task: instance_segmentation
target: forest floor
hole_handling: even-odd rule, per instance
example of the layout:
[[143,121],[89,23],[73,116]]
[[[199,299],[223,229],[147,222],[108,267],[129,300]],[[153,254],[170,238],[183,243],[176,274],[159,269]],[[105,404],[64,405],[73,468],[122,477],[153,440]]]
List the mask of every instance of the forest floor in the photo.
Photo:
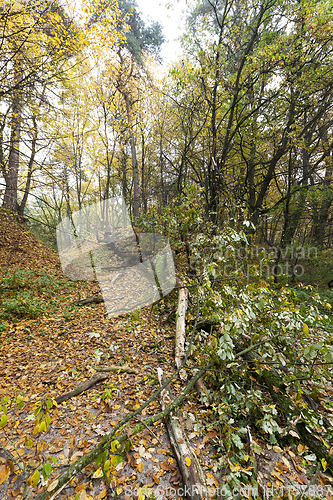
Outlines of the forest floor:
[[[141,311],[111,319],[106,316],[104,303],[80,307],[71,305],[77,299],[92,296],[100,291],[97,283],[72,282],[63,275],[57,253],[47,248],[25,228],[4,211],[0,210],[0,253],[2,306],[0,321],[0,398],[22,396],[24,404],[19,410],[14,404],[8,411],[8,423],[0,432],[0,500],[24,500],[29,492],[32,498],[55,479],[67,466],[90,451],[112,427],[136,409],[152,395],[158,386],[156,369],[160,366],[168,378],[174,371],[174,347],[175,325],[171,318],[155,313],[154,308],[146,308]],[[87,467],[56,496],[60,499],[89,499],[118,498],[123,500],[151,498],[178,498],[182,480],[164,422],[160,421],[132,438],[132,446],[115,470],[109,486],[105,481],[101,467],[93,463]],[[296,483],[304,487],[310,486],[314,473],[312,465],[313,457],[302,444],[289,447],[269,446],[256,437],[257,449],[256,459],[262,498],[295,498],[288,490],[288,485]],[[207,434],[203,422],[213,411],[200,403],[197,395],[194,391],[179,410],[179,416],[184,425],[192,447],[201,464],[213,498],[217,487],[223,487],[223,476],[217,451],[210,442],[219,432],[213,425]],[[102,365],[125,365],[137,371],[133,373],[108,373],[108,378],[79,395],[63,402],[50,411],[51,423],[46,432],[35,433],[34,412],[40,401],[53,399],[83,384],[97,373],[95,368]],[[32,475],[38,464],[47,460],[53,461],[52,471],[46,483],[41,479],[37,485],[25,488],[24,475],[18,466],[23,463],[27,470],[27,476]],[[158,397],[136,418],[131,421],[130,428],[161,410]],[[319,473],[315,481],[326,489],[324,496],[317,495],[312,498],[333,498],[327,491],[333,484],[330,475]],[[174,396],[180,393],[182,384],[179,380],[170,385]],[[249,490],[240,493],[240,498],[251,498]],[[7,456],[5,450],[10,452],[14,461]]]

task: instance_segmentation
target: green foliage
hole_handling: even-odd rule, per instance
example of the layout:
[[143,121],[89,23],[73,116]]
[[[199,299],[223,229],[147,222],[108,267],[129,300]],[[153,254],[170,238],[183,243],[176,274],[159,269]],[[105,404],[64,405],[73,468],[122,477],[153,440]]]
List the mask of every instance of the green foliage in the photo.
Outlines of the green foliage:
[[[214,367],[205,381],[209,391],[214,410],[207,422],[207,428],[218,428],[220,438],[214,441],[221,456],[233,457],[227,461],[220,459],[220,468],[229,468],[228,483],[231,488],[245,484],[251,479],[254,468],[246,451],[246,427],[250,426],[271,445],[294,439],[290,433],[300,418],[314,434],[321,424],[321,418],[309,407],[305,405],[302,396],[331,381],[331,364],[333,360],[332,332],[333,322],[331,311],[331,292],[319,293],[312,287],[299,284],[295,289],[288,286],[275,286],[272,279],[262,279],[262,264],[251,262],[250,272],[246,266],[250,260],[246,255],[247,237],[231,228],[220,230],[216,228],[214,236],[201,233],[194,235],[190,244],[198,275],[190,284],[197,285],[200,315],[199,319],[213,326],[208,331],[199,330],[193,356],[197,364],[204,364],[211,359]],[[284,419],[279,407],[272,403],[271,396],[261,383],[261,374],[272,369],[276,371],[280,386],[275,388],[277,392],[284,388],[300,410],[295,421]],[[244,362],[244,357],[239,356],[239,352],[246,349],[254,353],[253,362]],[[241,266],[232,266],[238,255],[244,255]],[[332,438],[331,432],[323,430],[321,436],[327,441]],[[191,315],[195,317],[197,304],[193,304]]]
[[317,256],[312,256],[311,260],[305,261],[304,265],[305,271],[304,275],[301,279],[304,283],[308,284],[312,284],[318,283],[322,284],[327,289],[327,284],[333,277],[333,271],[332,267],[333,257],[333,249],[328,250],[318,250]]
[[61,294],[64,290],[73,288],[76,284],[69,281],[49,274],[45,272],[37,272],[15,268],[11,270],[3,270],[1,274],[0,291],[2,297],[2,301],[0,305],[0,314],[3,319],[0,323],[0,332],[7,329],[10,321],[15,322],[22,319],[34,319],[43,314],[50,313],[58,307],[62,299]]
[[143,65],[142,55],[145,53],[152,55],[158,58],[160,48],[164,41],[164,38],[161,25],[157,22],[152,23],[150,26],[146,26],[144,21],[141,16],[136,3],[134,0],[119,0],[119,8],[126,17],[126,21],[130,28],[129,32],[126,35],[126,41],[124,45],[139,64]]
[[114,385],[110,384],[106,386],[105,386],[102,391],[101,391],[96,395],[93,398],[93,400],[99,399],[103,401],[109,400],[110,402],[113,400],[114,394],[112,393],[117,392],[117,388]]
[[203,204],[204,200],[203,196],[205,191],[193,185],[188,185],[175,201],[174,205],[162,208],[162,213],[159,213],[154,207],[149,212],[141,217],[140,223],[140,227],[149,232],[155,232],[163,234],[169,238],[176,251],[184,250],[186,244],[191,237],[204,229],[207,231],[211,225],[207,220],[206,214]]

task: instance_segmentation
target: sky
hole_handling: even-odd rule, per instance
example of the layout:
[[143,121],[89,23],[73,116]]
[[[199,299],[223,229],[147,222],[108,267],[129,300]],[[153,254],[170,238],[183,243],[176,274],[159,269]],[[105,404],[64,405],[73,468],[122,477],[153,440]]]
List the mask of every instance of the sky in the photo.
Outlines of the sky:
[[[168,41],[168,42],[162,45],[161,55],[163,59],[163,65],[165,66],[172,62],[181,52],[180,43],[176,40],[182,33],[181,27],[183,23],[182,18],[182,13],[186,6],[186,0],[181,0],[170,2],[167,0],[136,0],[139,8],[142,13],[145,20],[157,21],[162,25],[164,34]],[[166,7],[170,4],[170,8]]]

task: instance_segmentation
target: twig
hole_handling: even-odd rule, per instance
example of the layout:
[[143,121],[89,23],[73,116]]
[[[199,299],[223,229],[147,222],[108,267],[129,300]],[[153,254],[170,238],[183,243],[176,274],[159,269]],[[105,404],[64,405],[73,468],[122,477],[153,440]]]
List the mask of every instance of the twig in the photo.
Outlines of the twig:
[[163,445],[163,444],[155,433],[146,425],[144,421],[140,420],[138,417],[134,417],[141,423],[144,424],[146,428],[161,445],[162,447]]
[[23,466],[19,464],[15,458],[11,453],[11,452],[6,449],[0,441],[0,446],[5,453],[6,454],[8,455],[10,459],[14,462],[17,467],[24,472],[26,472],[26,470],[23,462]]

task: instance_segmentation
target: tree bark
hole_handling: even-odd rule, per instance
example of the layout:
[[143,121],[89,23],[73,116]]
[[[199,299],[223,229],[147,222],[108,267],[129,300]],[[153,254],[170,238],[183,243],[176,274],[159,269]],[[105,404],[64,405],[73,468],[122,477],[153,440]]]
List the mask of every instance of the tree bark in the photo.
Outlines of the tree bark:
[[[183,427],[178,417],[170,413],[169,417],[166,424],[171,444],[177,458],[178,465],[182,475],[184,485],[190,493],[191,497],[194,500],[208,499],[207,487],[204,475],[198,460],[192,449]],[[161,394],[161,402],[162,410],[165,410],[169,401],[171,401],[171,394],[168,389],[164,389]],[[165,378],[162,369],[158,367],[158,379],[161,387],[165,382]]]
[[59,404],[80,394],[88,389],[93,385],[99,382],[108,378],[107,374],[100,373],[102,374],[97,374],[80,386],[77,387],[73,390],[69,392],[55,398],[55,401]]
[[30,190],[31,183],[33,171],[33,167],[35,158],[36,151],[37,135],[38,133],[36,117],[34,116],[32,117],[33,123],[33,133],[31,149],[31,153],[29,161],[28,168],[26,183],[22,200],[18,207],[18,211],[19,215],[23,216]]
[[185,356],[185,338],[186,334],[185,317],[187,308],[188,294],[188,290],[184,285],[181,280],[178,279],[177,282],[181,287],[179,293],[178,306],[176,316],[176,324],[175,347],[175,363],[178,369],[180,367]]
[[[17,198],[18,184],[19,162],[19,150],[21,126],[21,97],[20,92],[18,89],[12,100],[12,120],[11,124],[10,147],[7,171],[5,177],[5,181],[6,185],[3,203],[3,207],[14,212],[17,212]],[[14,59],[14,80],[17,85],[22,79],[22,75],[21,66],[15,57]]]
[[137,374],[138,370],[131,367],[127,365],[117,366],[119,365],[110,365],[112,366],[107,366],[93,367],[93,369],[99,372],[106,372],[125,373],[123,372],[129,373],[133,373]]
[[134,135],[132,125],[131,106],[128,92],[124,92],[124,97],[126,105],[127,116],[129,128],[130,143],[131,153],[132,166],[133,176],[133,187],[134,197],[133,212],[136,219],[140,214],[139,209],[140,205],[139,200],[140,199],[139,194],[139,172],[136,152],[136,148]]

